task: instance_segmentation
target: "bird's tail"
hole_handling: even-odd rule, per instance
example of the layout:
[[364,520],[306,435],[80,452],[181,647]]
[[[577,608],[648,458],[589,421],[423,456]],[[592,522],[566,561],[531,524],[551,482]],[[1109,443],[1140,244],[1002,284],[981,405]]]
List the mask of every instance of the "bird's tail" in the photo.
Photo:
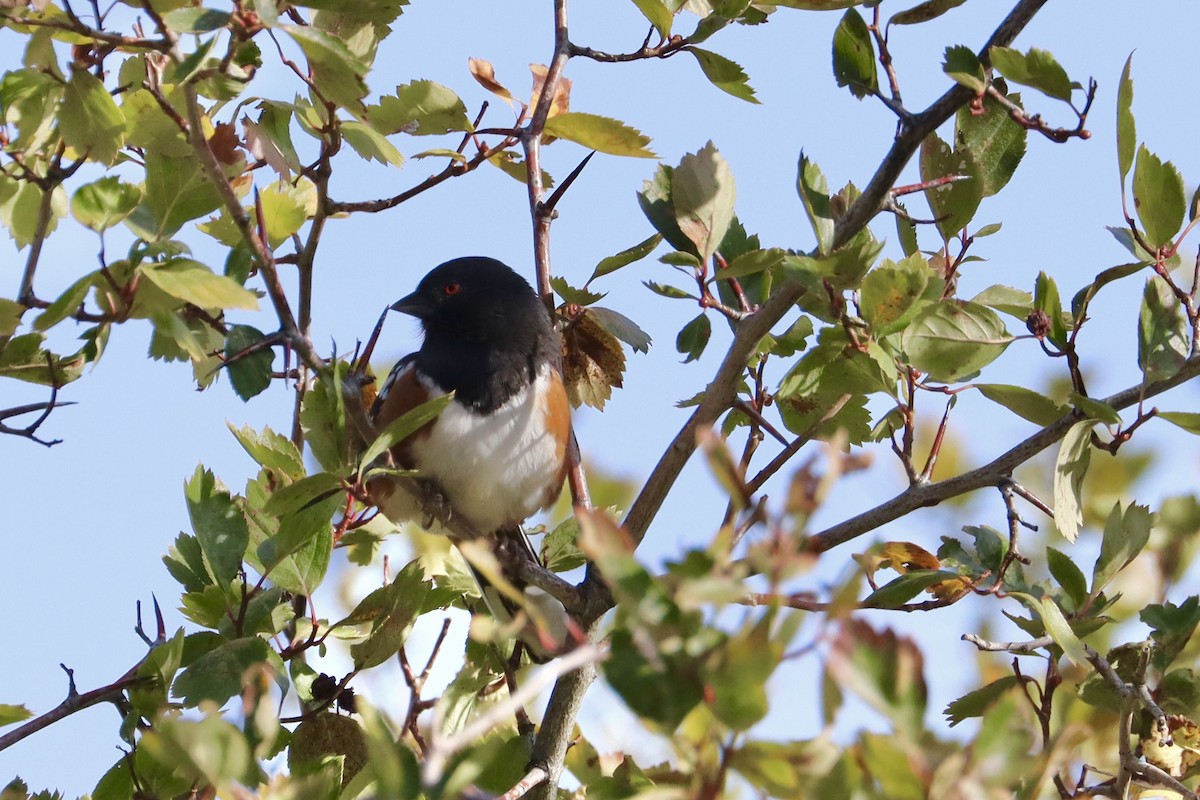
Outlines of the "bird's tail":
[[537,587],[528,584],[520,575],[521,564],[530,562],[540,565],[541,561],[523,529],[519,525],[498,530],[487,539],[459,544],[478,585],[487,608],[502,629],[513,630],[535,662],[544,663],[571,648],[577,639],[577,627],[560,601]]

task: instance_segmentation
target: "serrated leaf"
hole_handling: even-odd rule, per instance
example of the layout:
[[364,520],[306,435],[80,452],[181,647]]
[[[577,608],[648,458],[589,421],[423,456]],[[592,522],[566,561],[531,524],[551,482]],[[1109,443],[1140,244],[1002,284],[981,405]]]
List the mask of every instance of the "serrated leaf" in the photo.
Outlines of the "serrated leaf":
[[168,27],[177,32],[195,34],[211,32],[227,26],[232,16],[229,12],[209,8],[184,6],[161,14]]
[[670,36],[674,18],[674,11],[661,0],[631,0],[642,14],[651,23],[662,39],[667,40]]
[[1143,145],[1138,148],[1132,184],[1136,213],[1144,228],[1149,245],[1156,248],[1169,245],[1182,225],[1187,206],[1182,178],[1177,169],[1171,162],[1163,162]]
[[676,350],[685,356],[683,363],[688,363],[699,358],[706,347],[711,335],[711,322],[706,314],[701,313],[680,330],[676,339]]
[[1122,187],[1133,163],[1137,143],[1135,119],[1132,112],[1133,84],[1131,77],[1132,52],[1125,63],[1118,86],[1116,128],[1118,161]]
[[840,21],[833,38],[833,71],[838,86],[848,87],[854,96],[860,98],[878,92],[878,81],[874,47],[867,24],[854,8],[849,8]]
[[236,429],[231,422],[226,423],[237,440],[256,463],[267,469],[277,470],[293,480],[303,477],[305,473],[303,461],[298,448],[290,439],[266,426],[260,433],[247,425]]
[[566,112],[547,119],[544,131],[547,135],[568,140],[597,151],[614,155],[644,158],[656,158],[655,154],[646,147],[652,140],[637,130],[615,119],[582,112]]
[[950,10],[963,4],[967,0],[927,0],[911,8],[894,15],[889,20],[889,25],[906,25],[923,23],[940,16]]
[[1119,413],[1110,405],[1100,400],[1071,392],[1068,396],[1068,402],[1089,418],[1103,422],[1109,425],[1118,426],[1122,423]]
[[732,172],[711,141],[696,153],[685,155],[674,171],[672,179],[672,198],[677,226],[693,244],[702,261],[706,262],[719,247],[732,221],[736,190]]
[[922,592],[940,583],[959,580],[958,573],[937,569],[914,569],[901,575],[874,591],[861,601],[861,605],[865,608],[894,609],[899,608]]
[[1053,98],[1069,102],[1072,89],[1072,84],[1064,69],[1049,52],[1032,47],[1025,55],[1012,48],[992,46],[988,53],[992,63],[1008,80],[1036,89]]
[[424,571],[419,560],[410,563],[386,586],[374,592],[361,602],[349,618],[357,622],[371,622],[371,631],[366,640],[350,647],[355,669],[362,670],[377,666],[393,657],[404,643],[432,585],[430,581],[425,580]]
[[81,224],[94,231],[101,232],[118,223],[133,211],[142,198],[142,192],[139,187],[121,182],[116,176],[108,176],[79,188],[72,197],[70,206],[72,213]]
[[952,382],[969,378],[1000,355],[1012,340],[999,317],[987,307],[968,301],[944,300],[922,308],[901,334],[901,347],[914,367],[929,374],[934,381]]
[[216,479],[212,473],[198,466],[194,474],[185,487],[185,492],[189,516],[210,573],[219,586],[227,585],[237,576],[249,539],[247,524],[228,492],[216,485]]
[[270,651],[265,640],[258,637],[247,637],[226,642],[201,656],[177,676],[171,694],[181,698],[186,706],[197,707],[201,701],[211,701],[219,706],[242,692],[244,672],[252,667],[269,661]]
[[351,121],[345,121],[340,124],[341,132],[346,142],[364,159],[398,167],[403,166],[405,158],[402,154],[385,136],[370,125]]
[[1076,610],[1082,608],[1088,596],[1087,581],[1081,570],[1068,555],[1052,547],[1047,547],[1047,565],[1051,575],[1071,600]]
[[552,572],[566,572],[584,565],[588,561],[578,546],[580,527],[578,521],[572,517],[562,522],[541,541],[540,558],[545,567]]
[[663,235],[656,233],[641,242],[614,255],[606,257],[599,262],[587,282],[588,286],[598,278],[616,271],[648,256],[663,240]]
[[662,284],[652,281],[643,281],[642,283],[653,292],[662,296],[674,299],[696,299],[685,291],[671,285]]
[[429,399],[406,412],[386,426],[361,456],[358,473],[361,478],[365,469],[369,466],[381,455],[437,418],[453,400],[453,392]]
[[313,79],[317,87],[328,100],[344,108],[362,111],[361,99],[368,93],[364,78],[369,68],[341,40],[313,26],[306,26],[286,24],[277,28],[288,33],[305,54],[313,73]]
[[742,67],[735,62],[714,52],[694,47],[683,48],[695,57],[706,78],[718,88],[733,96],[754,104],[759,103],[755,96],[755,91],[748,83],[748,77]]
[[639,206],[654,228],[661,234],[668,244],[677,250],[689,250],[694,247],[677,225],[672,197],[673,168],[660,163],[651,179],[644,181],[642,188],[638,193]]
[[[995,195],[1007,184],[1019,165],[1026,151],[1028,130],[1013,120],[1007,110],[989,96],[984,98],[982,112],[976,113],[964,105],[956,115],[956,150],[969,150],[976,168],[976,175],[981,185],[983,197]],[[975,233],[976,238],[996,232],[1000,227],[985,226]],[[1019,95],[1009,95],[1009,100],[1020,106]]]
[[569,285],[565,279],[559,276],[555,276],[550,279],[551,288],[567,303],[583,306],[588,306],[603,298],[606,294],[593,292],[583,289],[578,289]]
[[924,258],[915,253],[899,265],[887,262],[867,273],[861,284],[859,306],[864,320],[880,335],[903,329],[921,308],[920,302],[925,295],[933,273]]
[[990,400],[1003,406],[1019,416],[1037,425],[1046,426],[1061,418],[1066,411],[1051,399],[1028,388],[1013,385],[977,383],[973,386]]
[[206,266],[192,259],[180,258],[159,263],[143,264],[138,268],[140,273],[168,295],[205,309],[234,309],[258,310],[258,297],[228,277],[215,274]]
[[589,309],[563,329],[564,354],[563,363],[563,376],[569,399],[576,409],[583,404],[602,410],[614,387],[620,388],[623,384],[623,375],[625,368],[625,355],[619,340],[601,324]]
[[[263,225],[270,247],[275,248],[299,231],[309,216],[316,208],[310,209],[306,206],[304,192],[312,186],[305,181],[298,186],[294,186],[286,182],[275,182],[258,192],[258,197]],[[347,133],[345,128],[352,124],[346,121],[343,125],[343,134]]]
[[1091,432],[1096,420],[1084,420],[1074,424],[1063,438],[1056,458],[1054,478],[1054,521],[1060,532],[1070,541],[1075,541],[1083,522],[1081,492],[1082,482],[1090,463],[1091,451]]
[[797,180],[797,190],[817,240],[817,245],[819,253],[828,253],[832,247],[835,222],[830,204],[828,183],[816,163],[808,159],[802,150],[799,158]]
[[1091,594],[1097,596],[1117,574],[1132,562],[1148,543],[1155,517],[1146,506],[1132,504],[1125,508],[1118,502],[1113,507],[1106,521],[1100,552],[1094,564]]
[[1187,360],[1191,352],[1190,330],[1182,305],[1165,280],[1155,275],[1145,285],[1139,316],[1138,339],[1138,364],[1147,382],[1165,379],[1175,375]]
[[266,336],[255,327],[244,325],[236,325],[230,327],[226,335],[224,351],[226,360],[226,369],[235,392],[244,402],[266,390],[272,381],[271,370],[274,359],[274,353],[271,347],[263,347],[231,361],[238,353],[261,342]]
[[987,710],[999,700],[1006,692],[1020,684],[1020,679],[1013,675],[1006,675],[979,689],[973,691],[949,703],[943,713],[947,718],[949,726],[953,727],[966,719],[984,716]]
[[647,353],[652,341],[651,337],[634,322],[623,314],[607,308],[592,306],[587,309],[585,313],[590,315],[608,331],[636,351]]
[[1078,667],[1085,670],[1088,666],[1087,652],[1082,642],[1071,628],[1060,608],[1050,596],[1035,598],[1026,594],[1015,592],[1013,594],[1030,608],[1038,613],[1047,633],[1063,651],[1065,656]]
[[142,203],[124,220],[136,235],[151,241],[166,240],[181,228],[184,223],[210,213],[220,206],[221,200],[217,190],[207,178],[199,161],[195,156],[171,157],[148,151],[146,158],[146,175]]
[[778,266],[788,254],[784,250],[776,248],[753,250],[742,253],[729,262],[727,266],[717,271],[716,276],[717,280],[730,280],[747,276],[770,270]]
[[73,67],[71,78],[67,85],[59,116],[59,128],[64,142],[89,159],[106,164],[112,164],[124,142],[125,132],[125,117],[99,79],[86,70]]
[[100,274],[94,272],[86,275],[75,282],[47,308],[35,318],[33,325],[35,331],[45,331],[78,310]]
[[971,222],[983,196],[983,184],[979,177],[979,169],[970,150],[954,151],[933,132],[921,143],[919,163],[921,178],[925,183],[952,176],[965,176],[965,179],[927,189],[925,195],[943,238],[951,238]]
[[31,718],[33,714],[29,709],[22,705],[6,704],[0,704],[0,727]]
[[979,94],[983,93],[987,86],[987,78],[982,65],[973,51],[968,47],[961,45],[946,47],[942,64],[943,72],[958,83]]
[[454,91],[443,85],[429,80],[417,80],[398,86],[394,95],[381,97],[378,105],[367,107],[367,118],[375,129],[384,134],[392,134],[402,132],[412,135],[434,135],[457,131],[466,131],[472,129],[464,103]]

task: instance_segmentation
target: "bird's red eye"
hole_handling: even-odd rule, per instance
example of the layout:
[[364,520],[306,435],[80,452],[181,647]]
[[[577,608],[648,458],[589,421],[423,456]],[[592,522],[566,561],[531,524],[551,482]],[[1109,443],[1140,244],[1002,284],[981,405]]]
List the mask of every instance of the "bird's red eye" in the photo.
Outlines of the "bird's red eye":
[[460,293],[462,289],[462,285],[457,282],[451,282],[444,285],[442,288],[443,293],[447,296],[452,296]]

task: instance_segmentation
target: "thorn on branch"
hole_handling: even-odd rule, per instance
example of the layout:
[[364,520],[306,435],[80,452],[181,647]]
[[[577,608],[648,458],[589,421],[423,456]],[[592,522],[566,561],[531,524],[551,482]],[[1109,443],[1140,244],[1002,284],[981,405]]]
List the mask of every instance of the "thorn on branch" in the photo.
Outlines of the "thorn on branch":
[[555,207],[567,190],[578,177],[597,151],[593,150],[586,155],[582,160],[571,172],[555,189],[549,197],[538,205],[537,213],[542,216],[555,215]]

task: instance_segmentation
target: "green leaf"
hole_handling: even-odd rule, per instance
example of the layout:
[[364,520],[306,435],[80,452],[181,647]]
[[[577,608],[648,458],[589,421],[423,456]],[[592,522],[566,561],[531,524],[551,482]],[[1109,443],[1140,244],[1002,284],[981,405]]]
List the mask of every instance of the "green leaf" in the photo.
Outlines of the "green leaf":
[[67,207],[67,196],[65,190],[60,186],[55,187],[50,197],[50,211],[44,231],[40,230],[41,211],[44,200],[44,192],[35,183],[23,181],[6,203],[0,204],[0,217],[9,228],[18,249],[23,249],[41,235],[44,239],[54,232],[60,219],[65,215]]
[[228,277],[216,274],[203,264],[190,259],[179,258],[159,263],[143,264],[138,268],[140,273],[168,295],[205,309],[234,309],[258,310],[258,297]]
[[269,662],[271,652],[266,641],[258,637],[247,637],[226,642],[198,658],[177,677],[172,688],[172,695],[183,699],[186,706],[195,707],[202,701],[211,701],[220,706],[231,698],[241,693],[245,671],[257,665]]
[[232,16],[229,12],[208,8],[187,6],[164,13],[162,16],[168,27],[177,32],[195,34],[212,32],[224,27],[230,22]]
[[[823,735],[809,741],[748,741],[728,754],[728,766],[740,774],[765,797],[800,798],[808,796],[805,791],[817,779],[826,776],[839,755],[838,747],[830,737]],[[824,795],[830,797],[849,797],[849,793],[834,792]]]
[[943,300],[922,308],[901,334],[901,347],[912,365],[937,381],[952,382],[963,380],[974,375],[1000,355],[1012,340],[999,317],[987,307],[972,302],[955,300]]
[[948,723],[951,728],[969,718],[981,717],[1007,692],[1020,684],[1020,679],[1014,675],[1006,675],[979,689],[973,691],[949,703],[943,713],[947,718]]
[[1165,379],[1175,375],[1188,359],[1191,350],[1189,326],[1181,304],[1165,280],[1155,275],[1146,281],[1139,317],[1138,340],[1138,363],[1147,382]]
[[593,281],[600,277],[609,274],[646,257],[663,241],[663,235],[656,233],[639,243],[614,255],[606,257],[599,262],[585,285],[589,285]]
[[1106,269],[1099,273],[1093,282],[1082,288],[1076,293],[1072,300],[1071,307],[1072,316],[1076,318],[1083,317],[1091,301],[1099,291],[1107,284],[1136,273],[1145,268],[1146,262],[1136,262]]
[[578,546],[580,527],[578,521],[572,516],[561,523],[541,541],[540,558],[545,567],[552,572],[565,572],[582,566],[588,561]]
[[943,61],[943,72],[958,83],[979,94],[983,93],[987,86],[987,78],[982,65],[973,51],[962,44],[946,48]]
[[[965,105],[956,114],[956,149],[969,151],[974,162],[983,197],[995,195],[1008,183],[1021,161],[1026,151],[1028,130],[1013,120],[1007,110],[989,96],[984,98],[982,112],[977,114]],[[1008,99],[1020,106],[1020,95],[1011,94]],[[992,232],[982,228],[974,235],[978,238]]]
[[80,187],[72,197],[70,205],[72,213],[81,224],[94,231],[101,232],[115,225],[131,213],[141,200],[142,192],[139,187],[121,182],[116,176],[109,176]]
[[701,313],[681,329],[677,335],[676,344],[677,351],[685,356],[683,363],[688,363],[699,358],[707,345],[711,334],[711,323],[706,314]]
[[0,727],[31,718],[33,714],[29,709],[22,705],[6,704],[0,704]]
[[295,444],[288,438],[266,426],[261,432],[256,431],[248,425],[235,429],[232,423],[227,422],[227,426],[248,454],[262,467],[280,472],[292,481],[305,476],[303,460]]
[[[261,208],[262,221],[270,248],[276,248],[300,230],[311,213],[315,213],[315,192],[311,183],[303,181],[294,186],[289,182],[278,181],[260,190],[257,195],[258,204]],[[346,121],[343,125],[343,134],[351,123]],[[311,198],[312,204],[311,210],[308,202]],[[238,234],[238,243],[242,239]]]
[[405,159],[401,152],[381,133],[371,126],[361,123],[350,121],[345,121],[340,124],[341,132],[346,142],[364,159],[369,161],[373,160],[383,164],[390,164],[397,167],[403,166]]
[[697,299],[683,290],[671,285],[662,284],[652,281],[644,281],[641,283],[654,292],[662,296],[674,299]]
[[1187,206],[1182,178],[1176,167],[1170,162],[1163,162],[1142,144],[1138,149],[1132,184],[1135,208],[1146,234],[1149,246],[1157,248],[1169,245],[1182,225]]
[[1096,597],[1117,574],[1132,562],[1147,544],[1155,517],[1146,506],[1132,504],[1123,510],[1119,501],[1113,507],[1106,522],[1100,552],[1094,564],[1091,594]]
[[437,418],[455,397],[452,392],[430,399],[411,409],[387,425],[365,451],[360,460],[358,473],[361,480],[364,470],[381,455]]
[[329,520],[342,498],[331,496],[300,515],[292,515],[281,521],[276,515],[267,513],[263,508],[274,498],[268,485],[272,479],[264,472],[256,479],[248,482],[242,508],[249,525],[253,547],[247,552],[246,561],[263,575],[269,572],[271,581],[278,587],[295,594],[309,596],[320,585],[328,569],[332,547]]
[[341,40],[315,27],[286,24],[277,27],[292,37],[308,59],[316,86],[328,100],[352,111],[362,111],[361,99],[369,92],[364,80],[368,67]]
[[368,106],[367,119],[375,129],[384,134],[392,134],[402,132],[412,135],[432,135],[443,134],[453,131],[469,131],[471,127],[464,103],[454,91],[444,85],[428,80],[417,80],[398,86],[394,95],[381,97],[378,105]]
[[989,56],[993,65],[997,69],[1009,80],[1038,90],[1053,98],[1068,102],[1071,96],[1072,84],[1064,69],[1049,52],[1034,48],[1023,54],[1012,48],[993,46],[989,50]]
[[921,300],[925,297],[934,273],[921,254],[913,254],[898,265],[888,261],[867,273],[861,285],[859,306],[863,318],[877,334],[882,335],[903,329],[921,308]]
[[135,234],[150,241],[167,240],[187,222],[210,213],[221,205],[220,195],[206,176],[198,158],[194,156],[174,157],[159,154],[152,150],[146,154],[146,175],[142,202],[125,221]]
[[965,179],[924,190],[926,199],[937,222],[938,229],[947,240],[954,236],[971,222],[983,196],[984,185],[979,176],[979,169],[970,150],[953,151],[936,133],[932,133],[922,142],[920,152],[920,173],[922,181],[929,182],[952,176],[965,176]]
[[1072,629],[1059,607],[1051,597],[1045,596],[1039,599],[1023,593],[1013,592],[1012,595],[1018,598],[1028,607],[1038,613],[1047,633],[1062,650],[1066,656],[1078,668],[1087,669],[1089,664],[1086,650],[1082,642]]
[[873,592],[861,601],[861,606],[865,608],[897,609],[931,586],[945,581],[959,579],[959,574],[950,571],[937,569],[915,569],[904,573]]
[[1083,522],[1081,492],[1082,482],[1090,463],[1091,451],[1091,432],[1096,420],[1084,420],[1074,424],[1063,438],[1056,458],[1054,480],[1054,521],[1060,532],[1070,541],[1075,541]]
[[927,696],[923,658],[920,650],[912,639],[900,636],[890,629],[877,630],[861,620],[852,618],[843,622],[831,646],[827,660],[828,670],[840,686],[854,691],[870,706],[890,718],[900,736],[919,736],[924,729],[923,719]]
[[977,384],[973,387],[990,400],[1003,406],[1019,416],[1037,425],[1046,426],[1061,418],[1066,410],[1051,399],[1032,390],[1021,386],[998,384]]
[[583,289],[578,289],[570,286],[564,278],[555,275],[550,281],[552,289],[567,303],[585,306],[591,305],[603,298],[606,294],[593,292]]
[[1119,413],[1110,405],[1102,401],[1072,392],[1068,396],[1068,402],[1083,413],[1086,417],[1111,425],[1118,426],[1122,423]]
[[1011,287],[997,284],[989,287],[972,298],[972,302],[984,305],[1014,317],[1024,323],[1033,308],[1033,299],[1030,293]]
[[677,225],[672,197],[673,168],[663,164],[659,164],[654,176],[643,183],[642,189],[638,194],[638,202],[643,212],[652,225],[672,247],[678,250],[692,250],[693,246]]
[[695,57],[707,79],[721,90],[733,96],[754,104],[759,103],[755,96],[755,91],[748,83],[748,77],[742,67],[733,61],[714,52],[694,47],[683,48]]
[[674,18],[674,10],[670,8],[661,0],[632,0],[634,4],[643,15],[653,26],[660,36],[665,40],[670,37]]
[[371,623],[371,632],[366,640],[350,647],[355,669],[362,670],[377,666],[393,657],[404,643],[432,585],[430,581],[425,580],[424,573],[419,561],[413,561],[397,574],[392,583],[375,591],[362,601],[347,619],[354,624]]
[[647,352],[652,341],[651,337],[634,322],[624,315],[611,309],[593,306],[587,309],[587,313],[595,319],[604,328],[610,333],[635,350],[643,353]]
[[1200,435],[1200,413],[1188,412],[1158,412],[1158,417],[1175,425],[1191,433]]
[[1082,608],[1088,598],[1087,581],[1081,570],[1068,555],[1052,547],[1047,547],[1047,565],[1050,573],[1071,600],[1075,610]]
[[319,464],[327,471],[340,472],[350,465],[347,452],[348,448],[346,433],[346,412],[342,390],[342,382],[348,365],[342,361],[335,361],[319,376],[316,386],[306,394],[302,405],[300,422],[305,433],[307,442]]
[[797,179],[797,190],[817,240],[818,251],[823,254],[828,253],[832,247],[835,220],[830,205],[828,183],[816,163],[808,159],[802,150],[799,160]]
[[226,361],[226,369],[235,392],[242,400],[246,401],[266,390],[272,381],[271,370],[274,359],[274,353],[272,347],[263,347],[230,362],[230,359],[247,348],[257,344],[265,338],[265,334],[252,326],[242,325],[230,326],[226,336],[224,350]]
[[696,153],[685,155],[673,173],[671,195],[678,227],[693,244],[702,261],[706,262],[719,247],[732,221],[736,190],[731,170],[711,141]]
[[1131,77],[1132,52],[1125,63],[1119,83],[1117,97],[1117,113],[1116,126],[1118,159],[1122,188],[1133,162],[1137,144],[1135,119],[1132,112],[1133,84]]
[[0,298],[0,339],[11,337],[20,325],[22,317],[27,309],[23,304],[4,298]]
[[73,66],[71,78],[66,87],[59,118],[59,128],[64,142],[92,160],[111,165],[124,142],[125,130],[125,118],[101,81],[89,72]]
[[99,277],[98,273],[92,272],[79,279],[74,283],[34,320],[33,327],[35,331],[45,331],[78,310],[89,292]]
[[1149,605],[1139,613],[1140,620],[1152,629],[1151,637],[1157,646],[1152,658],[1154,666],[1164,672],[1183,650],[1200,622],[1200,599],[1193,595],[1178,605],[1168,602]]
[[193,476],[184,487],[190,519],[210,574],[218,585],[224,586],[232,582],[239,572],[249,539],[246,522],[227,490],[217,486],[213,473],[198,466]]
[[950,10],[963,4],[967,0],[927,0],[911,8],[891,16],[888,25],[907,25],[923,23],[940,16]]
[[866,23],[854,8],[849,8],[840,21],[833,38],[833,70],[838,86],[848,87],[854,96],[860,98],[878,92],[878,81],[874,47]]
[[546,121],[545,134],[571,141],[594,150],[612,155],[645,158],[656,158],[655,154],[646,147],[652,140],[637,130],[615,119],[582,112],[567,112],[552,116]]

